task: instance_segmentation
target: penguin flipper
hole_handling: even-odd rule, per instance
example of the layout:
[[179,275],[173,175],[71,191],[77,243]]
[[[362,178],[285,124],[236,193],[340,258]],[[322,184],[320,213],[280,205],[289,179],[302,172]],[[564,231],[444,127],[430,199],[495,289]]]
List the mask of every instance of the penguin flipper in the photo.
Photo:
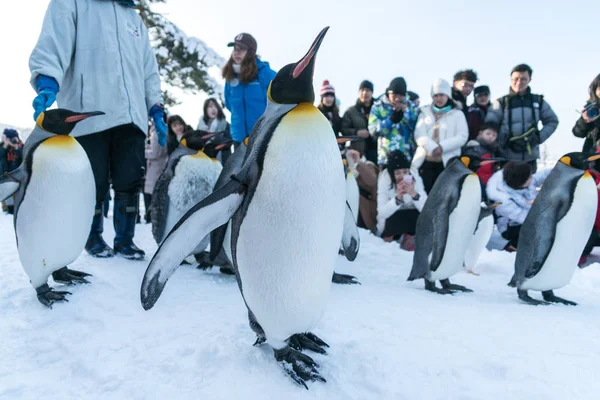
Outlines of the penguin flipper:
[[0,201],[3,201],[17,192],[21,184],[20,180],[17,179],[14,173],[9,173],[11,174],[5,172],[0,178]]
[[158,245],[165,236],[165,229],[169,208],[168,186],[172,178],[172,171],[167,168],[163,172],[158,179],[156,183],[152,194],[151,209],[152,231],[153,237]]
[[147,310],[153,307],[160,296],[167,281],[176,270],[180,264],[198,244],[197,237],[204,237],[211,231],[227,222],[238,209],[244,199],[246,188],[243,182],[236,180],[231,181],[204,199],[189,210],[177,223],[162,242],[149,265],[144,276],[140,291],[142,307]]
[[358,228],[355,221],[352,211],[348,202],[346,202],[346,206],[344,224],[344,228],[342,238],[342,248],[346,257],[350,261],[354,261],[358,253],[360,245],[360,240]]

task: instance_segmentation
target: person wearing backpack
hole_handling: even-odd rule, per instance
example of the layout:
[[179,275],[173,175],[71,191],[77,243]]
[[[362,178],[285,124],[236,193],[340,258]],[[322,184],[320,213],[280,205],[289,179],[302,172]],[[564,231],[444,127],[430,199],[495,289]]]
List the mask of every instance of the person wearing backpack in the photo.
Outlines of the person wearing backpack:
[[[532,68],[525,64],[519,64],[511,70],[511,85],[509,94],[495,101],[487,113],[485,121],[500,125],[500,129],[498,137],[499,149],[499,156],[504,158],[508,161],[525,162],[531,164],[534,174],[537,169],[537,160],[539,156],[539,146],[549,138],[555,131],[558,125],[558,118],[548,103],[544,100],[543,95],[532,94],[529,85],[532,75]],[[543,123],[540,131],[539,122]]]

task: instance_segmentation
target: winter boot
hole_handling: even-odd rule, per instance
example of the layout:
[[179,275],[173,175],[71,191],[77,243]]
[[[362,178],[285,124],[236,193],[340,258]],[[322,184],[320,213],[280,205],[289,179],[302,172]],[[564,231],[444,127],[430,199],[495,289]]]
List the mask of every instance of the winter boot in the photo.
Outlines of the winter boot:
[[116,192],[113,211],[114,217],[113,216],[115,232],[114,247],[116,254],[121,256],[127,259],[140,260],[145,257],[145,252],[137,247],[133,242],[135,230],[136,220],[138,213],[138,201],[139,195],[137,192],[132,194],[123,192]]
[[8,205],[7,208],[7,213],[11,215],[14,215],[14,206],[12,205]]
[[95,212],[89,236],[85,246],[87,252],[94,257],[103,258],[113,257],[114,253],[104,240],[102,236],[103,230],[103,223],[102,204],[96,205]]

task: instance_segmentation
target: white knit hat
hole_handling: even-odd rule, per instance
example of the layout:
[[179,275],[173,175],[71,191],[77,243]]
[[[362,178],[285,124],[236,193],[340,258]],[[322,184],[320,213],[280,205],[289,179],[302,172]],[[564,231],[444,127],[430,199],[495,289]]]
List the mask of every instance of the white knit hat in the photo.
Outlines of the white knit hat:
[[444,94],[448,96],[450,98],[452,97],[452,93],[450,84],[445,80],[442,78],[437,78],[432,85],[431,90],[431,97],[432,97],[437,94]]

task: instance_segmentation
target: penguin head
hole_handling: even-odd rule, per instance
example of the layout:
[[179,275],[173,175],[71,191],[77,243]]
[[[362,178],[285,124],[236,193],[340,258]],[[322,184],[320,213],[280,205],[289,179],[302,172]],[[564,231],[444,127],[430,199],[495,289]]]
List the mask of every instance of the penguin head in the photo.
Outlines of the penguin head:
[[75,112],[65,109],[52,109],[41,113],[36,120],[37,126],[47,132],[59,135],[69,135],[75,127],[76,124],[81,121],[93,116],[104,115],[105,113],[100,111],[88,112]]
[[558,161],[572,168],[583,170],[590,168],[590,163],[599,159],[600,159],[600,154],[594,154],[579,152],[573,152],[565,155]]
[[198,130],[192,130],[184,133],[181,140],[180,139],[180,144],[192,150],[198,151],[203,149],[208,141],[216,135],[215,133],[211,133],[206,131]]
[[203,150],[205,154],[209,157],[213,159],[217,156],[218,152],[230,146],[233,142],[232,138],[227,137],[223,134],[218,134],[207,140],[204,146]]
[[460,160],[465,167],[475,172],[482,166],[498,162],[505,161],[501,158],[491,158],[483,159],[477,156],[473,155],[471,156],[464,156],[460,157]]
[[305,102],[313,104],[315,97],[313,86],[313,77],[316,55],[329,27],[325,27],[318,35],[305,56],[298,62],[284,66],[277,74],[270,84],[268,91],[268,96],[271,101],[278,104],[297,104]]

